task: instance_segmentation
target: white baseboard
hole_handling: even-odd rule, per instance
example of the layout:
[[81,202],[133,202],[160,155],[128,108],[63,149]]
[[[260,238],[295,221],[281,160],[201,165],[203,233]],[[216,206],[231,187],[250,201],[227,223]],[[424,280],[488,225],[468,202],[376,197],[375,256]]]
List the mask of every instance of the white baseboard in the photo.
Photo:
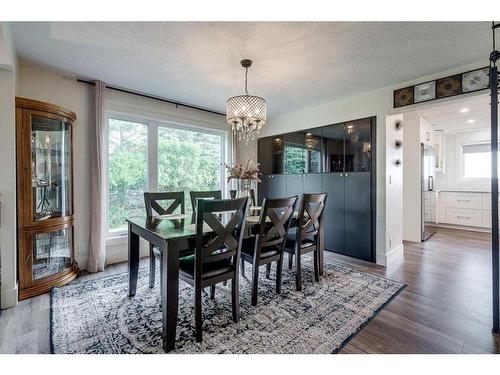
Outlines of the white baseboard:
[[401,244],[396,247],[390,250],[386,255],[386,266],[388,266],[395,261],[403,257],[404,255],[404,246],[405,245]]
[[18,288],[16,284],[16,287],[12,289],[8,290],[5,290],[1,291],[1,309],[5,309],[13,307],[17,305],[18,299]]

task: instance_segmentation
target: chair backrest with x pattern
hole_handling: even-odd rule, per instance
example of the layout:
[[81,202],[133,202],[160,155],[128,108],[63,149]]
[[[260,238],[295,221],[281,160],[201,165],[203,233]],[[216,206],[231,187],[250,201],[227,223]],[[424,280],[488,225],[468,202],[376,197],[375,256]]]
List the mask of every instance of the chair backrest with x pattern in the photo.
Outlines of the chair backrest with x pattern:
[[[144,192],[144,196],[146,212],[147,216],[150,217],[154,216],[153,211],[160,215],[173,214],[179,207],[181,215],[185,213],[185,207],[184,192]],[[169,202],[166,208],[159,203],[163,201]]]
[[[239,259],[244,231],[244,227],[249,206],[249,200],[245,198],[238,199],[214,200],[199,199],[198,203],[198,209],[196,223],[195,277],[201,277],[201,273],[203,264],[229,259],[236,272]],[[204,235],[203,230],[204,225],[207,225],[213,232],[210,236]]]
[[300,209],[298,215],[298,228],[301,230],[297,230],[298,242],[306,238],[311,238],[316,242],[318,239],[319,230],[322,223],[323,216],[327,195],[327,193],[319,193],[315,194],[303,194],[302,197]]
[[197,200],[200,199],[214,199],[218,200],[222,199],[222,194],[221,190],[218,190],[214,191],[190,191],[190,198],[192,206],[194,217],[197,210]]
[[277,250],[282,252],[284,247],[286,238],[290,225],[298,198],[298,196],[292,196],[294,197],[272,199],[266,198],[264,199],[259,222],[259,236],[256,242],[256,249],[257,255],[260,255],[263,248],[274,246]]

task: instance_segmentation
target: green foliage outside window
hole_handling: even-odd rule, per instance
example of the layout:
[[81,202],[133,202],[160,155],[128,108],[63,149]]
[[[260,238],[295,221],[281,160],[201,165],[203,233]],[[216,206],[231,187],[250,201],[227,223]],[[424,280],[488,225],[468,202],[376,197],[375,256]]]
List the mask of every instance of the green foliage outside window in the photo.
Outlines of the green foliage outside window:
[[[189,211],[191,207],[189,196],[189,190],[216,190],[220,189],[222,161],[221,146],[222,139],[220,136],[192,131],[171,128],[159,127],[158,132],[158,191],[185,191],[186,197],[186,210]],[[109,203],[108,221],[110,230],[122,229],[126,227],[125,219],[129,217],[141,216],[145,214],[143,192],[147,190],[148,172],[147,168],[148,152],[147,125],[125,121],[110,119],[109,124],[108,197]]]

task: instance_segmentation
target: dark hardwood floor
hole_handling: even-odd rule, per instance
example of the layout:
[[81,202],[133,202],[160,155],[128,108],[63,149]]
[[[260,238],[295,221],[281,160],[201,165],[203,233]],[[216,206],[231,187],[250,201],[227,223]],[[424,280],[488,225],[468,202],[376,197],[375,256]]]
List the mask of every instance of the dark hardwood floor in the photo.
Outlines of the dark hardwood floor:
[[[381,275],[408,284],[405,290],[401,293],[355,337],[350,342],[340,353],[500,353],[500,338],[491,335],[491,257],[489,236],[485,234],[442,229],[423,244],[405,244],[405,257],[386,268],[332,253],[326,253],[326,258],[340,262],[364,271]],[[23,302],[14,308],[5,310],[0,317],[0,353],[49,353],[49,320],[50,296],[46,294]],[[83,276],[90,278],[126,271],[126,263],[106,267],[105,273]],[[146,258],[141,265],[147,267]]]

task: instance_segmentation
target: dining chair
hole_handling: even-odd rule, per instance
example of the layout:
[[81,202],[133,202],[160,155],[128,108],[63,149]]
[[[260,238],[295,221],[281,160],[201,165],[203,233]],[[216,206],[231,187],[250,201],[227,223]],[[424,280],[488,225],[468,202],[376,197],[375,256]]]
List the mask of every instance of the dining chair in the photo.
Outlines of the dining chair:
[[[154,212],[158,215],[166,215],[175,213],[176,211],[181,214],[185,214],[185,205],[184,192],[144,192],[144,197],[146,212],[148,218],[155,216]],[[155,282],[156,258],[159,258],[160,268],[160,278],[163,278],[162,265],[162,253],[150,243],[149,247],[150,255],[149,280],[149,287],[153,289]]]
[[327,193],[319,193],[315,194],[302,194],[300,207],[297,218],[297,225],[295,229],[295,234],[289,232],[285,245],[285,252],[289,253],[291,257],[295,256],[296,260],[295,270],[296,286],[297,291],[303,290],[302,289],[301,256],[314,251],[313,257],[315,281],[319,282],[320,266],[320,253],[321,249],[319,236],[323,220],[323,216],[327,195]]
[[265,198],[263,204],[259,219],[258,234],[255,236],[244,238],[241,253],[241,272],[244,273],[244,263],[247,262],[253,264],[251,301],[252,307],[257,305],[259,267],[266,265],[266,277],[269,279],[270,267],[273,262],[276,262],[276,292],[278,295],[281,291],[282,269],[284,248],[287,235],[293,215],[298,196],[293,197],[272,199]]
[[[252,203],[253,206],[255,206],[257,205],[256,202],[255,190],[254,189],[250,189],[250,196]],[[231,199],[235,199],[237,194],[237,190],[235,190],[231,189],[230,191],[229,189],[230,197]]]
[[[207,286],[213,291],[217,283],[231,280],[232,316],[234,323],[239,321],[239,297],[238,290],[239,264],[244,228],[250,201],[246,197],[238,199],[214,200],[199,199],[196,220],[196,238],[194,255],[189,257],[181,258],[179,262],[180,278],[195,288],[195,313],[196,341],[202,342],[202,290]],[[207,226],[212,232],[207,234]],[[210,298],[214,298],[214,293],[211,292]]]
[[222,195],[221,190],[218,190],[214,191],[190,191],[190,198],[192,207],[193,215],[193,220],[197,219],[196,218],[197,204],[197,200],[200,199],[214,199],[218,200],[222,199]]

